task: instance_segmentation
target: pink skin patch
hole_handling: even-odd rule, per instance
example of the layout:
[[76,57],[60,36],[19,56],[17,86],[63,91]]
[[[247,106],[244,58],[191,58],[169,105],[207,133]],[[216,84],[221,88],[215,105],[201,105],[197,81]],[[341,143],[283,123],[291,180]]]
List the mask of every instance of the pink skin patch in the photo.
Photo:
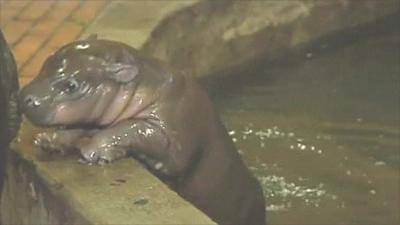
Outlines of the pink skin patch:
[[149,117],[150,111],[149,113],[146,109],[150,106],[155,102],[156,98],[151,94],[144,91],[137,91],[134,95],[130,100],[128,104],[120,114],[115,119],[112,124],[115,124],[121,121],[131,118],[138,118],[143,119]]
[[112,102],[117,92],[114,87],[105,84],[101,84],[95,89],[95,93],[90,97],[88,98],[95,97],[97,100],[94,108],[92,108],[92,112],[88,118],[87,117],[88,121],[91,121],[95,122],[99,120],[102,116],[107,108],[109,108],[109,103]]
[[88,101],[83,102],[83,101],[79,103],[74,103],[73,106],[69,104],[62,104],[58,106],[55,112],[54,119],[55,123],[60,124],[72,124],[82,122],[87,120],[87,115],[91,115],[91,109],[95,108],[96,102],[92,101],[88,102]]
[[[102,85],[95,89],[88,92],[89,96],[83,98],[79,100],[71,101],[67,101],[57,106],[55,111],[54,118],[55,123],[60,124],[73,124],[87,122],[95,122],[101,115],[105,108],[108,107],[108,102],[112,101],[113,93],[113,88]],[[95,93],[90,94],[91,91]]]
[[111,85],[103,84],[92,90],[94,93],[82,99],[75,101],[63,103],[58,106],[54,118],[56,123],[61,124],[74,124],[86,122],[93,122],[104,126],[113,125],[121,121],[133,118],[142,119],[149,118],[152,110],[148,110],[150,106],[154,104],[158,96],[157,91],[146,89],[135,90],[134,88],[126,88],[122,86],[118,87]]
[[131,87],[126,89],[122,86],[121,86],[118,91],[110,105],[105,109],[100,119],[99,123],[102,125],[107,125],[112,123],[123,111],[131,100],[134,91]]

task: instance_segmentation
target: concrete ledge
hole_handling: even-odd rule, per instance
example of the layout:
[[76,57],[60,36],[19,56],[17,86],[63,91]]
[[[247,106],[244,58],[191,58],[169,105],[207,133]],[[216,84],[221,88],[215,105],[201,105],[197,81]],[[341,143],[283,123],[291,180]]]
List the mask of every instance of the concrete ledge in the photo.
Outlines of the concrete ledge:
[[44,159],[32,146],[32,137],[39,130],[24,122],[18,138],[14,144],[7,165],[7,176],[1,204],[2,220],[3,224],[214,224],[209,218],[181,198],[174,192],[152,175],[133,159],[125,159],[107,166],[90,166],[78,163],[77,156],[62,157],[51,159]]

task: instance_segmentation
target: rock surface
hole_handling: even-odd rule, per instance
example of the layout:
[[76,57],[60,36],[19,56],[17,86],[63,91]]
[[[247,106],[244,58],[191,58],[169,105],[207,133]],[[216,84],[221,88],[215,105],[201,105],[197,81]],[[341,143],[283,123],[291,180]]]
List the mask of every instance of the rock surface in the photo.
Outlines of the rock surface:
[[356,32],[357,27],[372,23],[393,15],[400,14],[400,3],[395,0],[376,1],[372,0],[363,1],[343,0],[317,1],[295,0],[269,1],[232,1],[228,0],[212,1],[190,0],[186,1],[176,0],[167,1],[117,1],[112,3],[85,32],[84,37],[95,32],[100,37],[124,42],[164,61],[176,68],[184,70],[191,76],[219,75],[220,72],[258,58],[282,59],[286,52],[314,42],[329,35],[336,34],[349,29]]
[[183,9],[162,21],[152,33],[151,38],[147,40],[142,49],[149,54],[159,58],[179,69],[185,69],[190,75],[199,76],[211,74],[256,58],[261,56],[273,59],[278,58],[286,51],[314,41],[327,35],[364,24],[376,21],[380,18],[400,12],[399,1],[357,1],[347,0],[325,1],[305,1],[301,0],[295,1],[290,1],[202,1],[192,6]]
[[83,36],[87,36],[92,33],[96,33],[102,38],[118,40],[128,44],[136,48],[140,48],[150,37],[153,31],[163,20],[176,12],[194,4],[200,0],[169,0],[167,1],[113,1],[108,7],[85,31]]

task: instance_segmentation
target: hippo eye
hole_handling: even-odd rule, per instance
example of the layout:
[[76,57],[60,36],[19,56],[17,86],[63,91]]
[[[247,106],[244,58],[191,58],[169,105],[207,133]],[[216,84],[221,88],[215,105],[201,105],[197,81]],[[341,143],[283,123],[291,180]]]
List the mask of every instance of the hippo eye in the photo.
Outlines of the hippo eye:
[[59,91],[61,95],[67,94],[68,95],[72,94],[78,90],[79,88],[79,84],[77,80],[73,79],[66,79],[68,80],[64,80],[55,84],[55,88]]
[[71,80],[67,80],[66,83],[64,91],[65,92],[68,94],[75,92],[78,88],[79,86],[78,82],[74,79],[69,79]]

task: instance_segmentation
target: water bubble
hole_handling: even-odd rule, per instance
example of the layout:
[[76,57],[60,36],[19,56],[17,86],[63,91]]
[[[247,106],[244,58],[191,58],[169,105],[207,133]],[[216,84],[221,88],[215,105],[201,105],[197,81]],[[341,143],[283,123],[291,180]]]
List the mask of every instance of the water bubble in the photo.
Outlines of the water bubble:
[[[311,205],[317,207],[322,199],[336,200],[338,196],[331,194],[327,193],[322,183],[312,188],[310,185],[301,185],[294,182],[287,182],[285,178],[274,175],[270,176],[257,176],[261,183],[264,191],[265,196],[270,199],[273,198],[279,198],[282,204],[286,205],[286,208],[290,208],[290,203],[292,199],[297,198],[302,200],[304,204]],[[299,182],[305,181],[307,180],[300,179]]]
[[248,135],[246,134],[252,134],[253,132],[253,130],[251,129],[246,129],[246,130],[241,133]]
[[134,204],[140,206],[141,206],[145,205],[149,203],[149,199],[145,197],[141,197],[139,198],[134,200],[133,203]]
[[377,166],[381,166],[386,165],[386,163],[382,161],[376,161],[375,164]]
[[163,163],[161,162],[157,162],[154,166],[155,169],[158,170],[162,168],[163,167]]
[[266,205],[266,210],[269,211],[286,211],[288,210],[287,206],[283,204],[277,205],[272,204],[267,206]]

